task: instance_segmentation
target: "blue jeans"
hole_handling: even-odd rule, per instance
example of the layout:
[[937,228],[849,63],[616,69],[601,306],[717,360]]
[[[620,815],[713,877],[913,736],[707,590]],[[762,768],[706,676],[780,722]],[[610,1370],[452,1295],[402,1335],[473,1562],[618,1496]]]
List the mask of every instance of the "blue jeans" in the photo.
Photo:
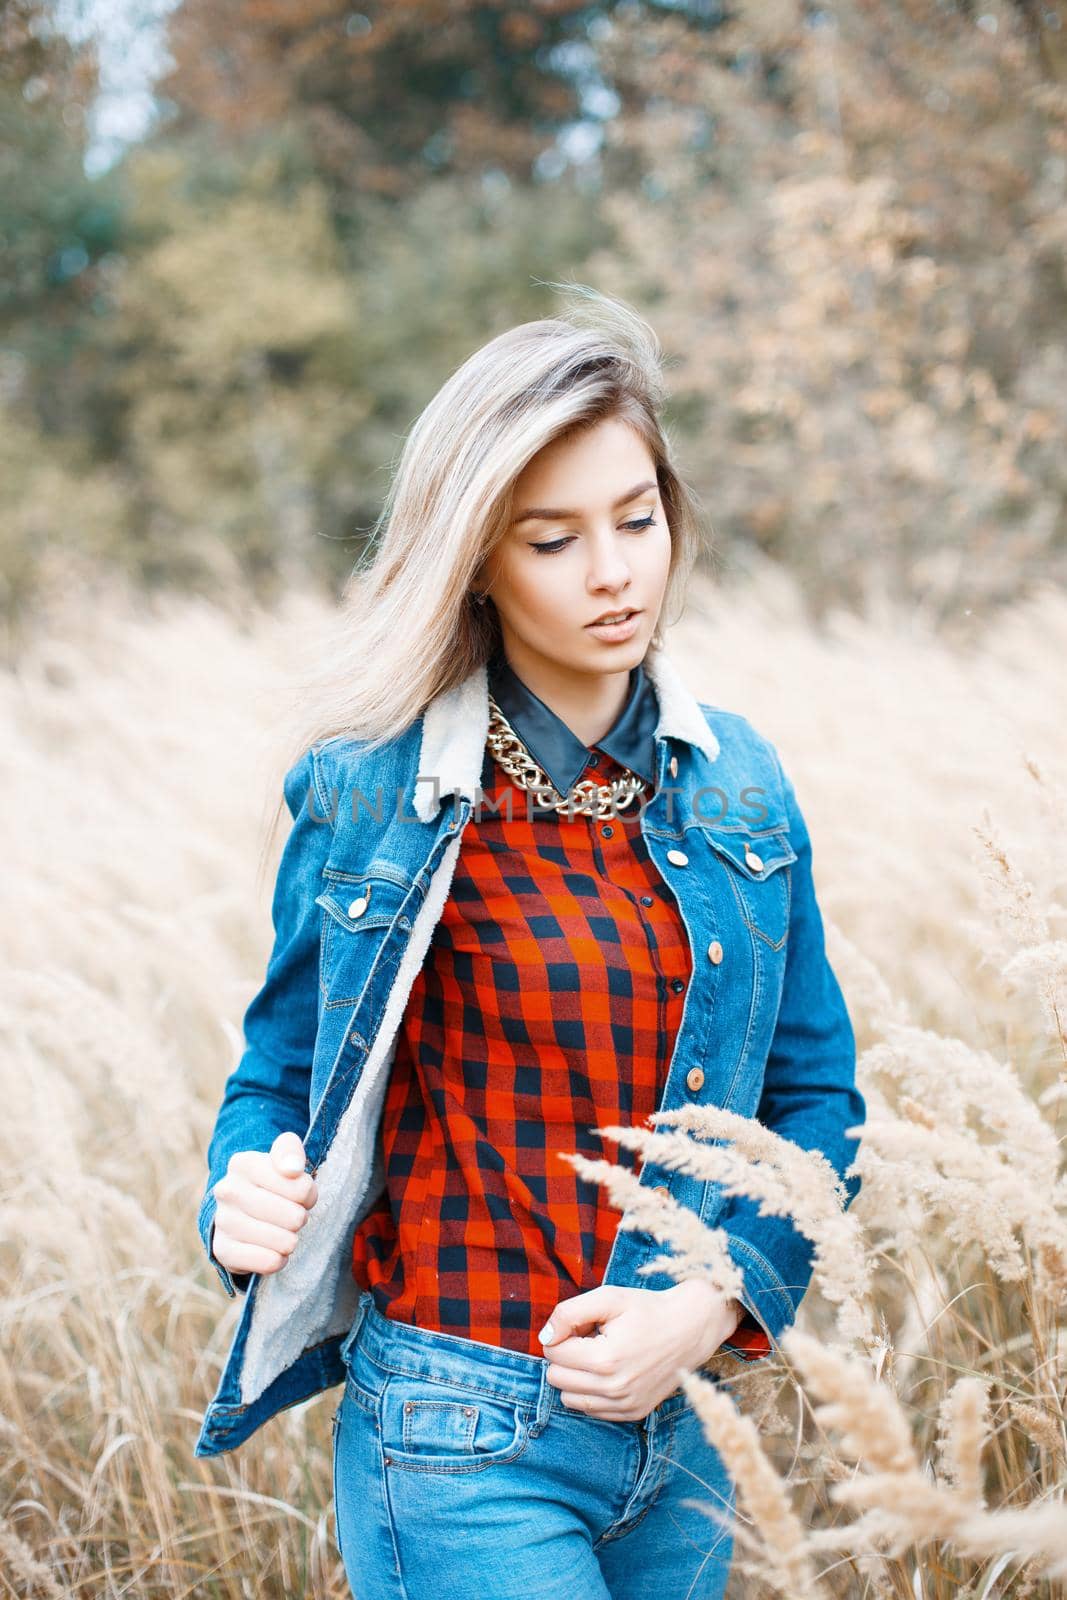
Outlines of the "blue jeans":
[[725,1590],[733,1546],[734,1489],[730,1478],[681,1388],[666,1398],[641,1422],[608,1421],[569,1409],[545,1376],[549,1363],[541,1358],[383,1317],[366,1290],[341,1350],[348,1377],[334,1417],[334,1495],[339,1548],[355,1600],[436,1600],[455,1593],[469,1600],[721,1600]]

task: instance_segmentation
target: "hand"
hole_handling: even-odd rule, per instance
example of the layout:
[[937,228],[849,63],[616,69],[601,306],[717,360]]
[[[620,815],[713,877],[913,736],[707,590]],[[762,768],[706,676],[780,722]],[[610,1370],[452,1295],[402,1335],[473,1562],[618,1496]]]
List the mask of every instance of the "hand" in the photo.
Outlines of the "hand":
[[607,1284],[560,1302],[550,1315],[548,1336],[542,1331],[549,1381],[560,1390],[565,1406],[605,1420],[630,1421],[642,1419],[680,1385],[679,1367],[691,1371],[705,1362],[734,1331],[744,1310],[738,1299],[729,1299],[704,1280],[687,1280],[662,1292]]
[[317,1199],[317,1185],[305,1168],[304,1145],[296,1132],[284,1132],[276,1138],[269,1152],[250,1150],[231,1155],[225,1175],[213,1187],[217,1203],[211,1238],[211,1254],[229,1272],[272,1274],[282,1268],[295,1247],[299,1233]]

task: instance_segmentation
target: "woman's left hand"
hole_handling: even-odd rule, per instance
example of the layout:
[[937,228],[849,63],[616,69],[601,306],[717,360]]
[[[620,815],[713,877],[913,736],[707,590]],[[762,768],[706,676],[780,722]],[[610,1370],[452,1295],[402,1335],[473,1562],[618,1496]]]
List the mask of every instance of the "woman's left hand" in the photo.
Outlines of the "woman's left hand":
[[735,1330],[744,1308],[703,1280],[682,1281],[663,1292],[605,1284],[557,1303],[541,1339],[548,1364],[548,1381],[560,1390],[565,1406],[605,1420],[640,1421],[680,1385],[679,1367],[691,1371],[706,1361]]

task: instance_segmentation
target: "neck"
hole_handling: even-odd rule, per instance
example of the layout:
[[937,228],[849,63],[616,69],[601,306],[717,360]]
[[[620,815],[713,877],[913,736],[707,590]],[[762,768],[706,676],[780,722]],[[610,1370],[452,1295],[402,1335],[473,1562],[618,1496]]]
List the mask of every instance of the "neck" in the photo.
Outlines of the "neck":
[[509,646],[504,653],[513,671],[571,730],[587,746],[595,745],[612,727],[623,709],[629,692],[630,666],[611,672],[580,672],[519,647]]

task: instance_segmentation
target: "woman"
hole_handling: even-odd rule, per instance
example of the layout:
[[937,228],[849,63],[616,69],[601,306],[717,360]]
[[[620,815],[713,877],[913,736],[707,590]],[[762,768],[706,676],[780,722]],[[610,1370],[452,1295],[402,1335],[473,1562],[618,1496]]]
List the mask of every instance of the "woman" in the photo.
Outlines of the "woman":
[[465,1592],[487,1600],[722,1595],[732,1554],[733,1485],[679,1383],[720,1349],[758,1361],[793,1319],[811,1274],[811,1247],[787,1218],[759,1216],[755,1202],[673,1169],[634,1165],[639,1180],[724,1230],[740,1293],[642,1268],[658,1248],[575,1170],[574,1153],[633,1163],[598,1127],[648,1122],[656,1108],[726,1104],[848,1168],[863,1115],[849,1014],[825,953],[806,826],[773,747],[741,715],[696,702],[662,648],[661,622],[681,602],[699,541],[694,499],[672,466],[657,414],[663,395],[656,336],[629,308],[589,292],[592,309],[512,328],[464,362],[421,415],[405,446],[371,560],[347,594],[336,636],[318,649],[328,669],[303,687],[311,715],[284,790],[294,820],[279,866],[273,906],[275,941],[264,984],[245,1013],[245,1053],[227,1082],[209,1152],[200,1233],[228,1293],[246,1296],[225,1372],[195,1448],[203,1456],[234,1448],[277,1411],[343,1381],[334,1421],[334,1484],[339,1547],[358,1600]]

